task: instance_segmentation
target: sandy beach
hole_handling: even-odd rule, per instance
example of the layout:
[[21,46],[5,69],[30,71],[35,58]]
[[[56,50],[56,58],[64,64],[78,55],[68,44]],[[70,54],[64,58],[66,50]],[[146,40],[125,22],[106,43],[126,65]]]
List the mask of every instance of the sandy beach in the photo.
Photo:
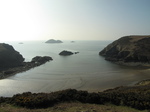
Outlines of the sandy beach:
[[[120,86],[128,86],[133,85],[142,80],[144,80],[148,77],[150,73],[150,69],[147,69],[139,70],[129,73],[131,74],[127,73],[115,72],[110,75],[106,72],[102,75],[104,76],[97,74],[99,73],[93,73],[92,75],[88,74],[74,74],[76,75],[70,74],[64,74],[66,75],[58,74],[49,75],[47,74],[41,74],[36,71],[38,68],[38,67],[31,70],[21,73],[19,73],[15,75],[2,80],[0,80],[0,89],[1,87],[0,94],[2,96],[11,96],[15,94],[20,93],[26,92],[28,91],[37,93],[42,92],[52,92],[60,90],[68,89],[68,88],[80,90],[85,90],[91,92],[97,92],[112,88],[114,88]],[[120,75],[122,74],[127,74],[125,75]]]

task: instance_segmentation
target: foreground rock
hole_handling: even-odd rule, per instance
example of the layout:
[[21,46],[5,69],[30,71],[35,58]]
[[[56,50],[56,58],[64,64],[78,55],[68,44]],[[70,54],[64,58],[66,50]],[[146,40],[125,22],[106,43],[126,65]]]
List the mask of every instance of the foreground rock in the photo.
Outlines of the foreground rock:
[[51,39],[45,42],[46,43],[64,43],[60,40],[57,40]]
[[21,66],[24,60],[23,56],[18,52],[10,45],[4,43],[0,43],[0,70],[6,68],[12,67]]
[[134,63],[133,66],[135,63],[142,64],[140,63],[144,64],[148,64],[149,66],[150,62],[150,36],[127,36],[123,37],[117,40],[110,44],[102,50],[99,54],[105,57],[106,60],[117,62],[122,64],[131,63],[131,62]]
[[60,52],[59,55],[66,56],[73,55],[74,54],[78,54],[80,52],[76,52],[72,53],[74,52],[63,50],[65,51]]

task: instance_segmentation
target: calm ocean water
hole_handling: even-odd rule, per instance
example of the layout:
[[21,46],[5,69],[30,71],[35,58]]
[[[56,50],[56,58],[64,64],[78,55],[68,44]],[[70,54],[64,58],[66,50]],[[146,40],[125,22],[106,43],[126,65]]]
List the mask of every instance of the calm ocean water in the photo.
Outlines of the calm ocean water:
[[[21,73],[19,73],[9,78],[0,80],[0,96],[11,96],[15,94],[29,91],[34,92],[49,92],[66,89],[71,88],[81,90],[86,90],[91,92],[95,92],[100,91],[118,86],[125,86],[134,84],[141,80],[150,78],[150,69],[142,69],[130,67],[121,66],[107,61],[102,57],[98,55],[100,51],[112,41],[76,41],[74,44],[69,41],[65,41],[61,44],[47,44],[42,41],[28,41],[21,44],[18,42],[6,42],[11,45],[18,51],[22,54],[26,61],[31,61],[32,58],[36,56],[52,56],[53,60],[39,67],[34,68],[28,71]],[[81,53],[70,56],[66,56],[66,57],[57,55],[63,50],[76,51]]]

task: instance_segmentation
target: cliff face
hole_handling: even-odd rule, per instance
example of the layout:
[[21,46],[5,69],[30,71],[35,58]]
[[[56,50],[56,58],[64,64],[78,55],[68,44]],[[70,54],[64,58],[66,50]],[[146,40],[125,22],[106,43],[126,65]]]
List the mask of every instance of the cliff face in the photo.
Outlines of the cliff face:
[[99,54],[105,57],[106,60],[118,62],[120,61],[121,62],[136,62],[149,63],[150,65],[150,36],[127,36],[123,37],[113,42],[106,47],[101,51],[100,52]]
[[3,68],[7,68],[12,67],[19,66],[23,63],[24,59],[22,56],[19,52],[15,51],[13,47],[7,44],[1,43],[0,44],[0,68],[2,69]]

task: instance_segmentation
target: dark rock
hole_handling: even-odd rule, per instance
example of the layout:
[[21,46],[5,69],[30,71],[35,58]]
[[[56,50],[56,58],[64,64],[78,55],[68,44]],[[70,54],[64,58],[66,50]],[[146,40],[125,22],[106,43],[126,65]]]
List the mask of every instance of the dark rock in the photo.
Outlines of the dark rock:
[[60,51],[59,55],[68,56],[69,55],[73,55],[75,53],[68,51],[65,50],[61,52]]
[[113,42],[103,49],[99,54],[100,55],[104,56],[106,60],[118,62],[120,61],[123,62],[135,62],[150,63],[150,36],[127,36],[123,37]]
[[4,71],[3,74],[6,75],[12,74],[16,71],[14,70],[6,70],[8,71]]
[[80,52],[76,52],[73,54],[78,54]]
[[45,42],[46,43],[64,43],[60,40],[57,40],[51,39]]
[[75,41],[71,41],[71,43],[75,43]]
[[42,56],[37,56],[33,58],[31,62],[33,63],[42,64],[46,63],[47,61],[54,60],[50,57],[48,56],[40,57]]
[[18,66],[22,65],[22,64],[24,60],[23,56],[18,52],[10,45],[4,43],[0,43],[0,67],[2,68],[6,68]]

